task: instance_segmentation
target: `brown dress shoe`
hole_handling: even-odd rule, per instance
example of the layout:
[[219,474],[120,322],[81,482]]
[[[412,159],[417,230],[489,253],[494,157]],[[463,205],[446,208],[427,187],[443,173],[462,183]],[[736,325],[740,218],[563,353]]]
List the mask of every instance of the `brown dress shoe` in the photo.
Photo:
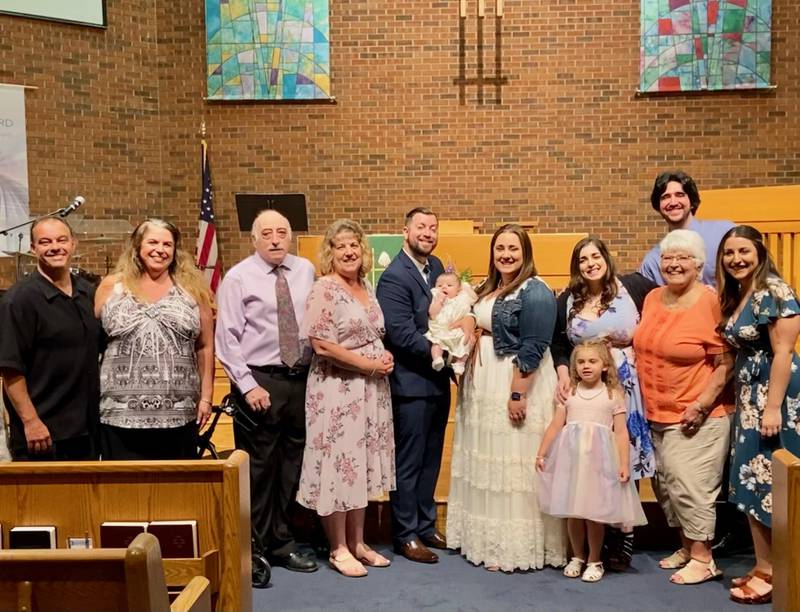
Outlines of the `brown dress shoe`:
[[445,536],[436,529],[431,535],[425,536],[420,537],[421,542],[425,545],[431,548],[440,549],[444,550],[448,548]]
[[414,562],[427,563],[434,563],[438,562],[438,556],[424,545],[420,540],[416,538],[400,545],[394,547],[395,552]]

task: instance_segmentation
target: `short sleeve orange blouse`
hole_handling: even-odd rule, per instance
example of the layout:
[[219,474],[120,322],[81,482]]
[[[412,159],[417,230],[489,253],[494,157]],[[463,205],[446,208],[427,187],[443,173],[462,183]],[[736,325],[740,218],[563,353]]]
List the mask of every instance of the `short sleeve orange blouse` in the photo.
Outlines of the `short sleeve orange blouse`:
[[[716,292],[707,286],[697,301],[689,309],[672,310],[665,307],[661,299],[666,287],[660,287],[648,293],[643,306],[641,321],[635,333],[634,344],[637,368],[647,420],[662,424],[678,424],[686,406],[697,399],[709,383],[713,368],[714,357],[731,349],[715,330],[722,316]],[[720,394],[709,416],[716,417],[731,413],[735,409],[729,387]]]

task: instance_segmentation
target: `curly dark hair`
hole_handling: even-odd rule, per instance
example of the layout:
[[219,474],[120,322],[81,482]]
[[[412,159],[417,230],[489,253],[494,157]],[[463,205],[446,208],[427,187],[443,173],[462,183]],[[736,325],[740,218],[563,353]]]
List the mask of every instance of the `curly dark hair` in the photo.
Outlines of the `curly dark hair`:
[[660,213],[660,199],[666,190],[667,186],[669,182],[677,182],[681,184],[685,193],[689,199],[692,214],[696,214],[701,201],[698,189],[693,179],[683,171],[678,170],[661,173],[655,180],[650,199],[652,208]]

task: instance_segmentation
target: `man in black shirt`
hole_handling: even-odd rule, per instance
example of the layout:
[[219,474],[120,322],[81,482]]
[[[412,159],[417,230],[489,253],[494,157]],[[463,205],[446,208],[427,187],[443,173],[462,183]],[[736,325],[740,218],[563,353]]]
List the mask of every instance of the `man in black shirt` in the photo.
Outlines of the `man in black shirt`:
[[31,244],[38,261],[37,270],[14,285],[0,300],[0,369],[4,382],[4,398],[10,418],[10,450],[14,460],[84,460],[97,458],[95,439],[99,408],[99,369],[98,362],[101,331],[93,312],[94,288],[86,281],[70,273],[70,261],[77,245],[71,229],[63,219],[45,218],[34,223],[31,228]]

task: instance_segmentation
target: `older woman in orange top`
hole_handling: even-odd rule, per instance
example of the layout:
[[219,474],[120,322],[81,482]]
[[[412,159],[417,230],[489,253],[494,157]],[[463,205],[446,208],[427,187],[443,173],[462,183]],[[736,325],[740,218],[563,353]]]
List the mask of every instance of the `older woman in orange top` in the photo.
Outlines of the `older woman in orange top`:
[[650,422],[656,461],[655,491],[670,526],[680,528],[682,548],[659,562],[662,568],[678,570],[669,577],[674,584],[694,584],[721,577],[712,557],[711,544],[715,534],[715,501],[721,489],[724,465],[729,443],[733,399],[727,386],[732,370],[732,355],[728,346],[716,332],[721,316],[715,291],[701,283],[705,254],[704,242],[698,233],[688,230],[673,230],[662,241],[660,266],[666,285],[650,292],[644,302],[641,322],[635,333],[634,345],[647,418]]

